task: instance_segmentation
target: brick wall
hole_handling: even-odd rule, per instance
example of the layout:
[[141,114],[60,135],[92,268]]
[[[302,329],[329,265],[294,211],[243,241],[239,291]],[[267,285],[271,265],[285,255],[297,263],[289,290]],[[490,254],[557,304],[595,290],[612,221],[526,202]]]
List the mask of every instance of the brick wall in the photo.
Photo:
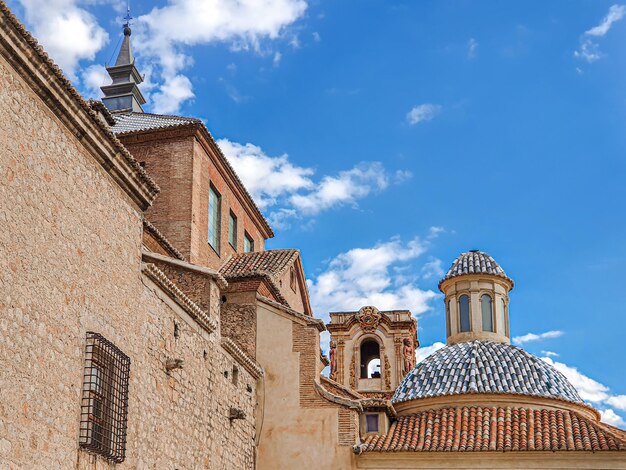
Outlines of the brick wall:
[[193,138],[173,132],[162,132],[160,140],[145,141],[133,136],[121,137],[122,141],[134,157],[145,164],[144,168],[160,187],[161,191],[154,203],[146,212],[146,217],[185,257],[189,259],[191,247],[192,207],[192,176],[193,168],[192,164]]

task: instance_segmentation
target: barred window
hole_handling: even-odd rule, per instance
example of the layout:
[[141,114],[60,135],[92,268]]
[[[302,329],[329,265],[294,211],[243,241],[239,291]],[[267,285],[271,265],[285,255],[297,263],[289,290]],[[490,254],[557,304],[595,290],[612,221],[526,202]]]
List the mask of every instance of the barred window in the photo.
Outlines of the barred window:
[[130,358],[109,341],[99,334],[87,331],[84,377],[82,396],[80,432],[79,444],[83,448],[100,455],[111,461],[119,463],[125,460],[128,401],[128,389],[130,366]]

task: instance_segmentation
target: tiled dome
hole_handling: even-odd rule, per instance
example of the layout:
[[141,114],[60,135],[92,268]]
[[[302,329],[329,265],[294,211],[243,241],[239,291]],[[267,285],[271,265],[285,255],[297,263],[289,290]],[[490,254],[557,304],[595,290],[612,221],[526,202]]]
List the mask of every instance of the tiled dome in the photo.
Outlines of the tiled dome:
[[441,282],[454,277],[470,274],[488,274],[502,277],[513,283],[493,257],[486,253],[476,250],[472,250],[463,253],[457,257]]
[[561,399],[582,404],[583,402],[576,390],[561,373],[549,364],[517,347],[502,343],[487,341],[474,341],[458,343],[438,350],[415,367],[404,379],[398,388],[393,398],[394,404],[415,399],[471,393],[490,393],[519,394]]

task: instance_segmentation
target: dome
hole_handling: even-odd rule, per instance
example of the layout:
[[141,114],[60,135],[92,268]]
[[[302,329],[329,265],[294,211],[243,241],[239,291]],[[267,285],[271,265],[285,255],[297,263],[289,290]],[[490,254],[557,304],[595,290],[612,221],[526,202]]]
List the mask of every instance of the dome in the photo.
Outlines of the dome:
[[472,393],[487,393],[520,394],[548,398],[555,398],[577,403],[584,403],[576,390],[561,373],[549,364],[517,347],[502,343],[487,341],[472,341],[459,343],[441,348],[416,366],[404,379],[396,391],[392,400],[395,403],[424,398]]
[[471,274],[488,274],[504,278],[513,283],[512,279],[509,278],[501,267],[491,255],[477,250],[472,250],[463,253],[457,257],[441,282],[454,277]]

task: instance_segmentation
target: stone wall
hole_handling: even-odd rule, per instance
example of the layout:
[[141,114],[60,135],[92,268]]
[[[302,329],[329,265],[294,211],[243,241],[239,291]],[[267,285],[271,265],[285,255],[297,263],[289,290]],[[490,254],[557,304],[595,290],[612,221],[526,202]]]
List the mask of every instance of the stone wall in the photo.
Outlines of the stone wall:
[[[43,468],[113,468],[110,463],[79,450],[78,436],[86,331],[95,331],[107,338],[131,358],[127,456],[118,469],[254,468],[254,380],[243,367],[238,367],[238,383],[231,379],[235,360],[221,348],[218,330],[210,334],[191,319],[182,306],[141,273],[142,214],[105,171],[4,60],[0,57],[0,180],[0,326],[0,468],[26,469]],[[163,362],[169,357],[184,359],[184,369],[166,373]],[[230,422],[228,415],[231,406],[243,410],[247,419]],[[208,313],[217,323],[220,302],[211,302]],[[218,300],[217,286],[213,285],[213,298]],[[178,325],[178,338],[174,338],[174,323]]]

